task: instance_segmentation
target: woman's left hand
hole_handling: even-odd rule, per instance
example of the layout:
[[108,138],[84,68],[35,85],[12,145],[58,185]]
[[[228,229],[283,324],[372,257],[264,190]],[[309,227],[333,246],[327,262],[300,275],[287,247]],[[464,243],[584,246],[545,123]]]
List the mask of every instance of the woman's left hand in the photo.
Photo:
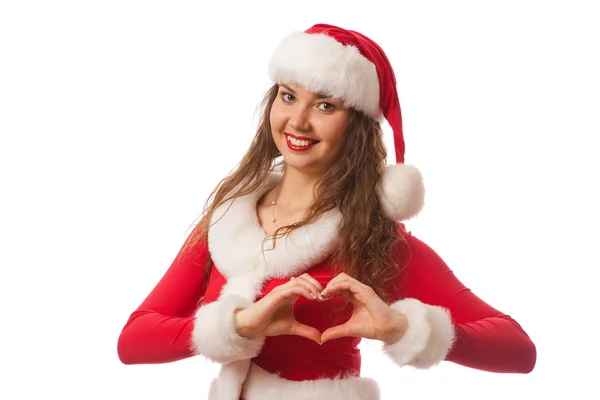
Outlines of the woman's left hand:
[[341,273],[331,280],[321,294],[326,298],[345,292],[348,296],[349,300],[354,306],[354,310],[350,319],[343,324],[332,327],[324,331],[321,336],[321,343],[341,337],[352,336],[381,340],[387,343],[394,343],[401,339],[407,328],[406,316],[394,310],[377,295],[372,288],[364,284],[344,273]]

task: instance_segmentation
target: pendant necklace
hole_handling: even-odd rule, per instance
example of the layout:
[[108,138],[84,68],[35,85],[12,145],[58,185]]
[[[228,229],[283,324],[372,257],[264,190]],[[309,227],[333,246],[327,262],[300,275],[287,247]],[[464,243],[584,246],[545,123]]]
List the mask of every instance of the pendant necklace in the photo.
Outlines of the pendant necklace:
[[[272,208],[272,216],[271,220],[274,224],[276,226],[279,228],[279,225],[275,222],[277,222],[277,219],[275,215],[275,207],[277,206],[278,202],[275,200],[271,202]],[[311,214],[315,214],[314,210]]]
[[277,201],[273,201],[271,202],[272,208],[272,222],[276,225],[277,225],[276,222],[277,220],[275,216],[275,206],[277,205]]

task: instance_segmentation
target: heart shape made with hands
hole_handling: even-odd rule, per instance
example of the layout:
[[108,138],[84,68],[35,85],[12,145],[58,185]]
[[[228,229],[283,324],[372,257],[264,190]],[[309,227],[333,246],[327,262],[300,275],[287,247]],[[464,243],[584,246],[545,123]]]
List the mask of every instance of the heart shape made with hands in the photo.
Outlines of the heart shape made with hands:
[[[344,273],[340,273],[323,287],[319,282],[308,274],[291,278],[289,282],[279,286],[273,290],[274,296],[278,296],[280,301],[276,301],[280,306],[272,321],[276,328],[283,329],[286,334],[299,335],[315,341],[320,344],[337,338],[350,336],[381,340],[390,343],[394,342],[400,339],[406,330],[407,325],[405,316],[395,311],[378,296],[373,289]],[[346,321],[338,325],[330,327],[321,332],[317,327],[306,324],[299,321],[313,321],[315,317],[297,318],[294,314],[294,305],[302,296],[310,301],[324,302],[331,301],[337,296],[344,296],[353,307],[351,314]]]

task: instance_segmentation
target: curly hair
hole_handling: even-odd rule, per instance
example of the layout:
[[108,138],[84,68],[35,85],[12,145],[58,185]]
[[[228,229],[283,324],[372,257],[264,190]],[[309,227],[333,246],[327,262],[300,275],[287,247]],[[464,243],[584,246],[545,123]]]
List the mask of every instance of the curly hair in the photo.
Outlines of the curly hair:
[[[274,239],[314,221],[327,212],[337,207],[342,217],[335,249],[331,256],[337,272],[344,272],[372,288],[385,301],[388,297],[384,288],[385,282],[396,274],[401,266],[396,260],[395,253],[398,243],[405,240],[398,228],[398,223],[388,218],[383,211],[376,188],[386,164],[387,153],[380,124],[372,118],[352,108],[345,138],[335,163],[320,179],[315,188],[316,196],[304,219],[292,225],[279,228],[274,234]],[[217,208],[232,199],[250,194],[260,188],[274,168],[285,164],[279,160],[280,154],[272,138],[269,116],[272,105],[278,95],[279,85],[275,84],[267,92],[262,102],[260,121],[256,134],[248,150],[236,168],[215,187],[206,202],[202,216],[183,248],[191,248],[199,241],[207,238],[211,217]],[[213,262],[209,261],[206,270],[207,282]]]

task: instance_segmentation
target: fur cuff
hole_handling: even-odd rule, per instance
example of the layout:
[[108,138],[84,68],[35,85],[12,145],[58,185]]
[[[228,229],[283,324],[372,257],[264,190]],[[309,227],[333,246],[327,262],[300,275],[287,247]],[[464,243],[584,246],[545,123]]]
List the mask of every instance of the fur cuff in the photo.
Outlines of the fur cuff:
[[416,167],[404,164],[387,165],[381,176],[378,191],[381,203],[384,211],[389,218],[396,221],[401,221],[409,219],[417,215],[423,207],[425,192],[422,176],[420,172]]
[[192,334],[192,349],[197,354],[201,354],[213,361],[223,364],[242,359],[249,359],[259,355],[266,338],[260,337],[250,339],[240,336],[236,331],[233,318],[235,310],[249,307],[252,303],[248,300],[236,295],[230,295],[201,307],[196,316],[194,328]]
[[425,304],[416,299],[407,298],[396,302],[391,305],[393,309],[406,315],[408,320],[408,328],[402,339],[393,344],[385,344],[384,350],[398,366],[409,365],[421,369],[429,368],[444,360],[454,341],[455,336],[454,329],[449,311],[445,308]]

